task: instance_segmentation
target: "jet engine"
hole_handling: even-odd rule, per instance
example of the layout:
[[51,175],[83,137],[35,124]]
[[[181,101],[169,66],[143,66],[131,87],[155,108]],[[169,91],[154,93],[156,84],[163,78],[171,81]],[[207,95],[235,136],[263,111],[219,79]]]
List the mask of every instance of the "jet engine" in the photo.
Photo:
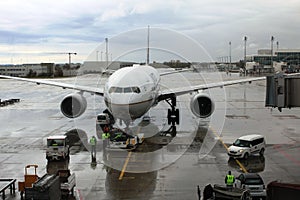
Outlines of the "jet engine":
[[196,116],[200,118],[206,118],[210,116],[214,111],[214,103],[210,97],[207,94],[203,93],[197,93],[199,94],[195,94],[191,99],[190,105],[192,113]]
[[81,96],[83,95],[79,93],[72,93],[74,94],[67,95],[63,100],[61,103],[61,111],[66,117],[70,118],[74,118],[78,117],[82,114],[83,114],[86,109],[87,105],[87,101],[86,101],[85,97]]

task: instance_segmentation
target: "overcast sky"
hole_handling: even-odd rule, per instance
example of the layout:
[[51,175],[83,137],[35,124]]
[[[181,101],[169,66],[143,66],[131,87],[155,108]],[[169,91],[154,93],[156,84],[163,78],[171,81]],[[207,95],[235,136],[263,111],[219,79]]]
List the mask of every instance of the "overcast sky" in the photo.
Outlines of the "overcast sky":
[[[125,48],[127,52],[135,49],[144,48],[146,43],[147,25],[151,27],[150,46],[162,50],[157,52],[169,51],[193,61],[216,60],[220,57],[229,55],[229,41],[231,41],[232,57],[234,61],[243,59],[244,44],[243,37],[247,35],[247,54],[255,54],[259,48],[270,48],[271,44],[270,39],[274,36],[274,49],[278,40],[280,48],[300,49],[300,0],[250,0],[246,1],[240,0],[209,0],[205,1],[189,0],[89,0],[62,0],[58,1],[52,0],[12,0],[0,2],[0,63],[4,64],[11,63],[68,62],[68,56],[60,53],[67,52],[75,52],[79,54],[71,57],[73,62],[84,62],[97,47],[98,53],[105,50],[103,44],[105,37],[109,38],[110,44],[109,48],[110,54],[109,59],[117,59],[122,53],[116,51],[120,48],[112,43],[117,40],[119,45],[130,45],[134,48]],[[191,52],[196,55],[188,57],[180,52],[176,52],[177,47],[186,48],[186,54]],[[189,41],[191,45],[183,45]],[[198,54],[198,48],[202,49]],[[172,57],[166,56],[166,60]],[[158,59],[154,56],[153,60]]]

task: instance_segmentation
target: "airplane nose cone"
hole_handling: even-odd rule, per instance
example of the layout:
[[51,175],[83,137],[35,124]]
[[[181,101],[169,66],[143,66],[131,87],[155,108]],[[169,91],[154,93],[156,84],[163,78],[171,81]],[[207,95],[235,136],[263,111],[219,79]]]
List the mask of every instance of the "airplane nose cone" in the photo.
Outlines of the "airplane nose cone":
[[133,101],[132,95],[128,95],[114,94],[110,96],[110,103],[108,106],[114,117],[121,119],[125,121],[132,121],[133,117],[132,115],[131,106],[134,102]]
[[110,94],[110,99],[112,103],[112,104],[121,105],[128,105],[134,103],[133,100],[134,102],[134,96],[131,94],[112,94],[111,96]]
[[138,97],[133,96],[135,95],[130,94],[126,95],[122,94],[113,94],[107,99],[108,101],[107,105],[114,117],[121,119],[125,121],[131,121],[142,116],[149,110],[150,106],[149,107],[150,103],[149,101],[139,101]]

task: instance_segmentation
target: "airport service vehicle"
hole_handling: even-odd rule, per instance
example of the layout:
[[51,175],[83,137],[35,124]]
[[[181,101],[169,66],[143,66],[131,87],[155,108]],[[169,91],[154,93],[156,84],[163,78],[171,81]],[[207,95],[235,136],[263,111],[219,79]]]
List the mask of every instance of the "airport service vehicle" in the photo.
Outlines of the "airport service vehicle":
[[268,199],[273,200],[280,200],[284,199],[293,200],[299,200],[300,194],[300,184],[291,183],[287,183],[279,181],[273,181],[267,184],[267,195]]
[[65,199],[69,199],[69,196],[74,196],[74,187],[76,186],[75,173],[71,174],[69,170],[58,170],[57,174],[46,174],[44,175],[33,183],[32,183],[31,187],[25,187],[25,199],[39,199],[50,200]]
[[68,141],[67,136],[61,135],[57,135],[55,136],[51,136],[47,138],[47,143],[46,156],[47,160],[56,160],[65,159],[69,157],[69,145]]
[[266,199],[266,191],[264,182],[260,175],[256,173],[242,173],[236,178],[235,185],[236,187],[245,189],[249,191],[252,198],[260,198],[264,200]]
[[32,187],[25,188],[25,199],[39,199],[50,200],[61,199],[61,193],[60,186],[59,177],[58,177],[54,175],[46,174],[42,176],[42,177],[32,184]]
[[250,155],[259,153],[262,156],[264,154],[265,148],[265,140],[264,136],[256,134],[251,134],[253,135],[246,135],[239,138],[228,148],[228,154],[230,157],[237,158],[242,158],[247,159]]
[[58,178],[59,176],[60,182],[61,195],[66,198],[71,194],[73,197],[74,195],[74,189],[76,185],[76,178],[75,173],[70,174],[70,170],[58,170],[57,174]]
[[104,127],[106,127],[110,129],[114,128],[113,127],[114,122],[115,124],[114,118],[106,109],[105,113],[101,113],[97,115],[96,122],[96,128],[99,128],[99,131],[101,127],[102,131]]
[[97,115],[96,122],[96,132],[98,137],[101,138],[101,133],[103,133],[103,130],[106,125],[107,127],[111,128],[111,121],[109,115],[106,113],[101,113]]
[[229,188],[226,186],[215,184],[212,187],[211,184],[209,184],[204,188],[203,195],[203,200],[246,200],[251,200],[251,197],[249,191],[245,189],[241,188],[233,187],[234,188]]
[[[25,170],[24,181],[19,181],[18,184],[18,189],[20,193],[21,199],[23,199],[23,195],[25,191],[25,188],[31,188],[33,183],[37,181],[39,178],[37,174],[37,171],[38,165],[27,165],[26,167],[25,165]],[[34,170],[34,173],[32,171],[31,173],[29,172]]]
[[111,132],[111,135],[108,148],[111,149],[127,149],[132,150],[134,149],[140,144],[144,141],[144,134],[142,133],[138,133],[137,135],[133,135],[127,134],[124,132],[120,130],[115,130]]
[[111,121],[109,115],[106,113],[101,113],[98,115],[97,116],[96,124],[101,125],[99,126],[104,125],[110,125],[111,123]]

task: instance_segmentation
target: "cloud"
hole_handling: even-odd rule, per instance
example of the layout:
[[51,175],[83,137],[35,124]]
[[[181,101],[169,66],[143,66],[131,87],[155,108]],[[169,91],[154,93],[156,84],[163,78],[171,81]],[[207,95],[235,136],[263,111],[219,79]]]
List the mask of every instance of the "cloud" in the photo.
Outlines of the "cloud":
[[149,1],[143,0],[112,0],[108,1],[98,0],[81,1],[77,0],[63,0],[58,2],[47,0],[42,1],[36,0],[23,1],[19,0],[0,1],[0,42],[15,49],[23,48],[25,44],[34,46],[39,45],[46,47],[59,46],[68,46],[73,49],[78,43],[81,48],[83,43],[90,44],[94,43],[95,47],[107,37],[111,38],[119,34],[130,30],[147,26],[173,29],[194,38],[206,48],[215,57],[223,56],[228,54],[228,42],[232,40],[233,57],[238,60],[243,54],[238,47],[242,45],[244,35],[249,36],[249,41],[257,46],[248,48],[250,52],[255,54],[256,48],[266,48],[269,44],[269,39],[271,35],[278,39],[283,47],[298,48],[300,44],[298,37],[300,20],[300,2],[296,0],[287,0],[283,2],[278,0],[253,0],[249,1],[231,0],[214,0],[208,1],[184,0],[153,0]]

